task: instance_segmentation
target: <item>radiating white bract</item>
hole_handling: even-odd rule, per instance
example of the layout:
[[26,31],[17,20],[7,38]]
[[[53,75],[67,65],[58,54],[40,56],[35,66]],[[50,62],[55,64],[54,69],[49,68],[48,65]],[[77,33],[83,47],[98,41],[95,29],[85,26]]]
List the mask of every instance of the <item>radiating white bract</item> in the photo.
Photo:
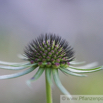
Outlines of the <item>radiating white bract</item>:
[[[68,68],[61,67],[57,69],[58,68],[44,68],[44,67],[42,68],[37,65],[37,63],[34,63],[32,64],[28,61],[29,62],[17,63],[8,62],[0,61],[0,69],[14,70],[18,70],[27,69],[21,72],[16,73],[7,75],[2,75],[1,74],[0,79],[9,79],[18,77],[22,76],[31,72],[37,68],[38,68],[37,72],[35,74],[31,79],[26,82],[29,87],[31,88],[31,82],[37,80],[43,73],[45,70],[45,76],[47,80],[51,87],[52,85],[52,79],[51,79],[53,75],[53,77],[54,81],[59,89],[66,95],[68,95],[69,98],[73,98],[72,97],[70,94],[64,87],[60,81],[58,73],[58,70],[60,70],[64,73],[74,76],[83,77],[88,76],[84,74],[80,74],[83,73],[89,73],[98,71],[103,69],[103,66],[97,67],[95,68],[93,68],[99,64],[96,62],[84,65],[85,66],[78,66],[85,63],[86,62],[76,62],[74,61],[70,62],[70,66],[69,64]],[[20,55],[19,56],[19,57],[25,60],[27,59],[26,56]],[[45,65],[48,63],[42,63]]]

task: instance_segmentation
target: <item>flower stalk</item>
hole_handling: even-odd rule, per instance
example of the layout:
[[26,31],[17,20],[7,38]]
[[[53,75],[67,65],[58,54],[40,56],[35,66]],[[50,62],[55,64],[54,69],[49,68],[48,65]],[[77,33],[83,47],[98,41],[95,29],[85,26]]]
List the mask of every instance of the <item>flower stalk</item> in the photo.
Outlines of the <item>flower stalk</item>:
[[46,74],[47,74],[45,70],[45,76],[46,89],[46,99],[47,103],[52,103],[52,93],[51,86],[47,79],[47,75]]

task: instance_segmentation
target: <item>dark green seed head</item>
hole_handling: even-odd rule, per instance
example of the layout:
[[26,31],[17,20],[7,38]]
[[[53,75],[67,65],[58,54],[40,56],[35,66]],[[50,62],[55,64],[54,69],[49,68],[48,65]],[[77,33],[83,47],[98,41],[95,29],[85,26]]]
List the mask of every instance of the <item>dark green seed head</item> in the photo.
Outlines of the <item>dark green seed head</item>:
[[58,36],[54,34],[44,34],[46,35],[42,35],[36,39],[31,42],[26,48],[25,53],[28,58],[28,60],[32,63],[30,64],[37,63],[38,66],[48,68],[48,67],[51,68],[59,68],[60,66],[63,67],[63,66],[65,67],[69,66],[69,62],[73,60],[74,58],[74,52],[72,48],[68,45],[67,41]]

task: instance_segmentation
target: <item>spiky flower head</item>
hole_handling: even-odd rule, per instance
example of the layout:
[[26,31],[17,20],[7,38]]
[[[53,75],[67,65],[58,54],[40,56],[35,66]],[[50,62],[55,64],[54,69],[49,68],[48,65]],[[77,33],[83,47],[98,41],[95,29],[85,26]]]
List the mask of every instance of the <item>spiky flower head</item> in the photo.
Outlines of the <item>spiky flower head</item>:
[[[36,74],[26,83],[31,84],[29,83],[39,78],[45,70],[46,79],[50,85],[52,84],[51,75],[52,73],[55,82],[58,87],[64,94],[69,95],[70,98],[71,96],[68,91],[64,88],[60,81],[58,73],[58,70],[62,71],[64,73],[69,74],[75,76],[87,76],[83,74],[80,73],[88,73],[98,71],[103,69],[103,66],[98,67],[91,69],[94,66],[96,66],[95,63],[84,66],[81,68],[74,67],[76,66],[74,65],[79,66],[77,65],[85,63],[83,62],[77,62],[73,61],[74,57],[74,53],[73,48],[71,48],[66,40],[62,39],[61,37],[54,34],[45,34],[40,36],[36,39],[31,42],[26,48],[24,52],[25,52],[24,55],[19,56],[24,60],[26,60],[26,62],[22,63],[12,63],[8,62],[0,61],[0,67],[1,69],[16,70],[20,70],[25,69],[27,70],[18,73],[7,75],[0,76],[0,79],[7,79],[19,77],[26,74],[31,72],[37,68],[38,66],[38,72],[37,70]],[[27,68],[29,69],[26,69]]]
[[30,62],[31,62],[31,64],[33,63],[37,63],[37,66],[46,68],[50,67],[48,68],[57,68],[57,69],[61,67],[69,67],[69,62],[73,60],[74,58],[74,53],[73,49],[69,46],[67,41],[63,39],[62,40],[60,36],[56,36],[54,33],[54,35],[50,34],[52,35],[45,34],[47,35],[42,35],[36,39],[34,40],[26,47],[25,54]]

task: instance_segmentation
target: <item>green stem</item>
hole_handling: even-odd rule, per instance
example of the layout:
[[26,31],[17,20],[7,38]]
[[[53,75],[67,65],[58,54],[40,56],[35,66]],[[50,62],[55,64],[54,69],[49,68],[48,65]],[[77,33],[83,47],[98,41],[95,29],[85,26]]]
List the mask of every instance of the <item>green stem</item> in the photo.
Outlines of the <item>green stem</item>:
[[51,87],[47,79],[46,72],[45,74],[46,86],[46,93],[47,103],[52,103],[52,98]]

